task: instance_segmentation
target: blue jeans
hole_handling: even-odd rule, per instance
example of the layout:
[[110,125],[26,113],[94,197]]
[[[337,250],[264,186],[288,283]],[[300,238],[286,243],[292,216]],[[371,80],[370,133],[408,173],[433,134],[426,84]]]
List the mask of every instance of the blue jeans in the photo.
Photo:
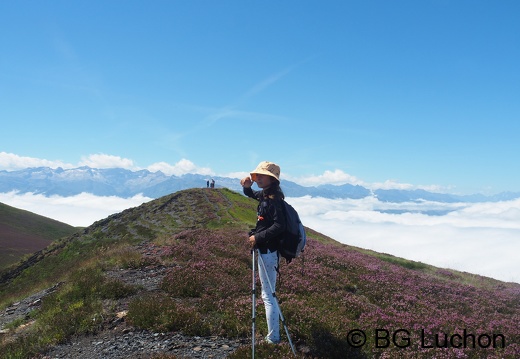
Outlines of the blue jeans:
[[[266,338],[276,343],[280,341],[280,331],[279,316],[280,318],[279,308],[273,295],[276,289],[276,282],[277,276],[276,267],[278,264],[278,251],[272,252],[269,251],[265,254],[258,253],[262,258],[265,269],[262,266],[262,262],[258,262],[259,275],[262,288],[262,298],[264,303],[268,328],[268,333]],[[268,277],[272,288],[269,288]]]

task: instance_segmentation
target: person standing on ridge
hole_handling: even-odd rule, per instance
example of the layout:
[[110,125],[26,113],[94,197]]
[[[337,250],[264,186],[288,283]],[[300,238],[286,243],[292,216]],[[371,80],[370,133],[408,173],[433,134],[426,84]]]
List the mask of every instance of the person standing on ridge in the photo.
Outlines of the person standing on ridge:
[[[249,241],[253,249],[257,249],[265,265],[265,272],[258,263],[262,293],[262,298],[264,303],[268,328],[268,333],[265,339],[266,343],[275,344],[280,343],[280,325],[279,321],[280,311],[272,292],[275,292],[278,260],[278,251],[280,243],[280,238],[285,229],[285,213],[283,209],[284,195],[280,187],[280,167],[274,163],[265,161],[259,164],[255,170],[250,173],[251,177],[246,177],[241,180],[244,194],[259,201],[257,212],[257,221],[255,229],[250,232]],[[261,190],[255,192],[251,187],[254,181]],[[273,287],[271,292],[266,275]]]

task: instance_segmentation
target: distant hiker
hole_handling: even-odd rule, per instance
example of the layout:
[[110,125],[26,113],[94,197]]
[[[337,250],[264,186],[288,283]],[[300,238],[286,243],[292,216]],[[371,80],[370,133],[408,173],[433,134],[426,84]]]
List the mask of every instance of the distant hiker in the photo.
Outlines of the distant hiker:
[[211,179],[211,188],[214,188],[215,186],[215,180],[213,179]]
[[208,180],[207,180],[207,187],[208,189],[210,185],[210,181]]
[[[265,341],[272,344],[280,343],[280,326],[279,319],[280,315],[279,306],[275,303],[276,299],[273,295],[276,285],[278,258],[278,251],[281,235],[285,229],[285,217],[283,203],[284,195],[279,185],[280,167],[272,162],[263,161],[259,164],[255,170],[250,173],[251,177],[246,177],[241,180],[244,194],[259,201],[257,212],[257,221],[255,229],[250,232],[249,241],[252,247],[257,248],[265,266],[265,271],[259,266],[259,273],[262,290],[262,297],[265,307],[268,331]],[[255,192],[251,187],[254,181],[261,190]],[[273,288],[269,289],[267,275]]]

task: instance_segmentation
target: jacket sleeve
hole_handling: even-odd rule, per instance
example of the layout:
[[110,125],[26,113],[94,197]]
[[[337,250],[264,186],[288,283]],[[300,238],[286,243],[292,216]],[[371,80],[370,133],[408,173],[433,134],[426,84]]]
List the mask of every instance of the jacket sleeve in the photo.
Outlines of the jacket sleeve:
[[259,200],[259,193],[262,191],[255,191],[250,187],[243,187],[243,193],[247,196],[251,198],[253,198]]
[[275,201],[269,201],[268,203],[267,209],[272,219],[272,224],[264,229],[255,233],[255,240],[258,245],[263,245],[273,240],[279,240],[279,236],[284,232],[285,228],[285,213],[284,213],[281,200]]

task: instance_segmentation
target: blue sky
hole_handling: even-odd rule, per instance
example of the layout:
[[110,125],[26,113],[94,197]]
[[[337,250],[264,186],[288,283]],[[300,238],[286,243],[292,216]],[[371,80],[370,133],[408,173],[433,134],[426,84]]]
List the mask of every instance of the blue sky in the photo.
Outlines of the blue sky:
[[222,175],[252,170],[260,160],[279,162],[284,177],[305,184],[348,182],[429,188],[459,193],[520,191],[518,158],[520,125],[520,3],[516,1],[261,1],[168,1],[0,1],[0,120],[2,125],[0,169],[12,170],[35,164],[101,165],[172,170],[181,168]]

